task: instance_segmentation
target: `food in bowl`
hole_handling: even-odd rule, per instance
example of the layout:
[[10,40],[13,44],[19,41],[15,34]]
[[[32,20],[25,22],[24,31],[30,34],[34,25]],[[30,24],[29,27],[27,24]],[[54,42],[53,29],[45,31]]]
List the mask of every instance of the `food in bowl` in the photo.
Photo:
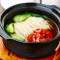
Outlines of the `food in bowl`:
[[6,25],[5,29],[10,36],[16,39],[21,41],[32,42],[41,42],[53,39],[57,34],[58,32],[57,27],[52,20],[47,17],[48,16],[42,15],[41,15],[33,13],[23,13],[25,14],[20,14],[13,17],[12,22],[10,22],[10,23]]

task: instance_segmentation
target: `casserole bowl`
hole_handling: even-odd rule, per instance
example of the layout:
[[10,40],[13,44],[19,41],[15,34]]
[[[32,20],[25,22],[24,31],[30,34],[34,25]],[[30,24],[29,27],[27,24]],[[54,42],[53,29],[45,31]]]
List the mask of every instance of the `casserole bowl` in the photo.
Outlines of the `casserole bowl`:
[[[57,46],[59,42],[60,36],[60,8],[59,8],[55,6],[50,6],[37,3],[25,3],[21,4],[15,5],[11,7],[4,11],[0,18],[0,34],[2,38],[3,36],[3,42],[4,44],[7,48],[8,49],[13,52],[19,56],[27,58],[41,58],[46,56],[53,52]],[[9,20],[13,18],[14,16],[18,14],[25,13],[25,12],[34,13],[45,15],[54,21],[58,28],[58,34],[52,39],[48,41],[40,42],[26,42],[17,40],[9,36],[5,30],[5,27]]]

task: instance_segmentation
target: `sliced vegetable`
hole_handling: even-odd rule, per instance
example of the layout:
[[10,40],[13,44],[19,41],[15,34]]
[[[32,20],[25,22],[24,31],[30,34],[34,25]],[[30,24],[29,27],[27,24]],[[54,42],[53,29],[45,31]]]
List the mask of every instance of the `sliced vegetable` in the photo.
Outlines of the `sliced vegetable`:
[[12,37],[18,40],[23,41],[24,41],[24,38],[16,34],[10,34],[11,36]]
[[48,19],[50,20],[47,16],[38,14],[33,13],[29,13],[32,15],[30,16],[36,17],[40,17],[44,19],[45,19],[49,20]]
[[31,16],[36,17],[41,17],[41,15],[33,13],[30,13]]
[[27,14],[17,15],[12,19],[16,22],[21,22],[30,17],[31,16],[28,12]]
[[14,22],[19,22],[19,19],[20,15],[17,15],[13,18]]
[[14,32],[13,23],[11,23],[6,26],[6,31],[9,33],[13,33]]

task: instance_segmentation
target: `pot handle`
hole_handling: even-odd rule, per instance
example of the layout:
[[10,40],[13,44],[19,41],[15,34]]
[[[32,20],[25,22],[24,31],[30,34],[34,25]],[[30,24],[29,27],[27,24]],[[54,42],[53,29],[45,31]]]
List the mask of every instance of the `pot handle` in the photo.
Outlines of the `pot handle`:
[[60,8],[54,5],[51,6],[53,11],[56,11],[54,12],[60,16]]
[[7,40],[12,38],[10,37],[2,30],[1,26],[0,25],[0,35],[3,39]]

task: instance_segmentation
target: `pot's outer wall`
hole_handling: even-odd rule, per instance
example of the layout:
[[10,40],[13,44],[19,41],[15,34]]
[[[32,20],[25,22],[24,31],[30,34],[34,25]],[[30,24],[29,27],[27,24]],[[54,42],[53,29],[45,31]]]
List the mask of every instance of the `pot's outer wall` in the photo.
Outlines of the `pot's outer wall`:
[[59,21],[60,17],[59,13],[60,14],[59,12],[60,10],[57,8],[53,6],[54,7],[50,6],[52,7],[45,5],[34,3],[24,3],[26,4],[22,4],[16,5],[12,7],[11,7],[4,12],[1,17],[1,24],[0,22],[2,29],[3,29],[5,34],[1,34],[0,35],[6,40],[3,40],[4,43],[7,48],[11,51],[20,56],[27,58],[39,58],[44,57],[48,55],[52,52],[54,51],[57,46],[59,42],[60,34],[57,38],[57,39],[44,43],[24,43],[19,41],[13,40],[15,39],[10,39],[6,34],[7,34],[5,30],[4,29],[5,25],[7,24],[8,20],[17,14],[27,12],[27,11],[33,13],[43,14],[47,16],[53,20],[57,25],[59,28],[59,32],[60,30],[60,19]]
[[[49,54],[53,52],[57,46],[59,42],[57,40],[49,43],[41,44],[25,44],[21,43],[11,40],[6,40],[8,41],[4,40],[3,41],[5,45],[9,50],[22,57],[29,58],[33,58],[31,59],[36,58],[40,58],[44,57],[49,56]],[[52,43],[54,44],[51,44]]]

